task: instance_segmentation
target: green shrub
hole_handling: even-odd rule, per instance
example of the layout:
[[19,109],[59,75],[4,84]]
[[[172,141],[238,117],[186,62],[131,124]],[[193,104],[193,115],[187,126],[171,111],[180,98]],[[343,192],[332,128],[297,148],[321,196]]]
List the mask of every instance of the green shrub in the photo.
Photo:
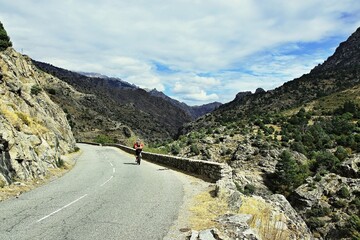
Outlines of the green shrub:
[[5,29],[4,28],[2,23],[0,21],[0,51],[2,51],[12,46],[12,42],[11,42],[9,37]]
[[345,200],[339,199],[341,200],[337,200],[332,204],[335,208],[339,208],[339,209],[343,208],[347,206],[347,202]]
[[329,215],[331,211],[330,209],[326,207],[322,207],[318,205],[316,205],[311,208],[311,209],[306,211],[306,213],[305,213],[308,218],[313,217],[322,217],[327,216]]
[[354,239],[359,240],[360,238],[360,217],[356,215],[351,215],[348,221],[347,222],[347,227],[349,231],[349,233],[353,240]]
[[175,155],[179,154],[181,150],[178,144],[172,144],[171,147],[171,153]]
[[55,95],[56,94],[56,90],[52,88],[48,88],[50,89],[47,89],[47,92],[52,95]]
[[308,219],[307,218],[306,222],[310,229],[313,230],[317,229],[317,228],[325,226],[325,222],[316,217],[312,217]]
[[350,193],[348,189],[349,188],[346,188],[345,186],[341,188],[337,193],[338,196],[342,198],[346,198],[350,197],[351,194]]
[[106,135],[100,134],[101,135],[97,135],[95,139],[94,139],[96,143],[103,144],[110,143],[114,143],[114,140],[110,138],[110,137]]
[[197,145],[196,144],[192,144],[190,148],[190,151],[196,155],[199,155],[200,153],[200,152]]
[[244,187],[244,190],[242,192],[246,195],[250,195],[254,194],[256,189],[254,185],[250,184],[246,184]]
[[271,180],[271,184],[268,186],[276,192],[278,192],[287,196],[295,189],[303,183],[305,179],[309,176],[309,171],[307,165],[302,165],[298,164],[289,151],[283,151],[281,154],[279,159],[276,165],[274,174],[270,175]]
[[31,94],[34,95],[38,95],[42,90],[42,88],[38,85],[36,84],[32,86],[31,89]]
[[59,158],[58,159],[56,162],[57,167],[60,168],[64,167],[65,165],[65,163],[63,159]]
[[348,154],[345,148],[341,146],[339,146],[336,151],[334,155],[341,161],[344,161],[348,156]]

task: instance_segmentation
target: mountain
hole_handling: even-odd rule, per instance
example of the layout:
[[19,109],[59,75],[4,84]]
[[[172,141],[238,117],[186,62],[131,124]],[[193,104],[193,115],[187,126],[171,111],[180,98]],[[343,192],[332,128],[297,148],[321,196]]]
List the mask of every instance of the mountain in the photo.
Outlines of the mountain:
[[52,101],[47,93],[43,88],[43,84],[50,79],[56,81],[60,81],[51,76],[40,71],[33,65],[31,59],[18,53],[10,47],[0,52],[0,159],[0,186],[8,185],[17,180],[30,180],[36,178],[43,178],[50,170],[62,166],[60,156],[75,151],[75,139],[72,132],[64,111],[56,104]]
[[158,91],[154,89],[148,92],[153,96],[159,97],[164,99],[166,100],[175,106],[183,110],[191,116],[193,120],[197,119],[197,118],[213,111],[217,108],[222,105],[222,103],[216,102],[211,103],[198,106],[190,106],[185,103],[181,102],[178,101],[169,97],[162,92]]
[[[275,89],[267,91],[256,91],[255,93],[247,92],[241,92],[236,96],[234,100],[219,107],[211,116],[218,122],[228,122],[235,121],[239,118],[259,114],[265,114],[278,113],[287,109],[297,107],[328,95],[348,89],[360,84],[360,28],[358,28],[345,42],[341,43],[332,56],[327,59],[324,63],[317,66],[308,73],[296,79],[287,82],[281,86]],[[182,132],[192,129],[200,128],[208,123],[198,120],[199,127],[194,128],[195,124],[185,127]]]
[[[44,63],[36,61],[33,61],[38,68],[56,77],[69,84],[78,91],[88,96],[81,101],[81,106],[86,107],[87,111],[73,110],[70,116],[74,124],[73,129],[76,137],[82,136],[81,140],[91,140],[100,133],[107,135],[110,134],[117,139],[112,133],[112,129],[117,129],[119,124],[108,125],[112,122],[117,122],[128,127],[138,135],[152,142],[159,140],[170,139],[176,135],[179,129],[183,124],[191,121],[191,117],[181,109],[177,108],[166,100],[153,96],[144,90],[136,87],[128,83],[111,78],[95,78],[89,77]],[[67,108],[71,108],[68,103],[69,101],[66,96],[57,97],[56,94],[52,97],[58,104]],[[104,125],[104,120],[105,118],[106,124]]]
[[[232,191],[256,195],[254,201],[260,197],[271,200],[275,196],[282,193],[287,199],[287,204],[293,213],[294,219],[304,219],[315,239],[359,239],[360,233],[360,90],[360,27],[344,42],[340,44],[333,55],[308,73],[273,90],[265,91],[259,89],[254,92],[239,92],[233,101],[223,105],[211,113],[185,125],[178,139],[162,148],[174,155],[224,163],[232,167],[232,176],[225,186],[233,186]],[[233,203],[230,198],[229,204]]]
[[120,82],[121,87],[126,88],[133,88],[131,89],[139,88],[135,85],[127,82],[119,78],[115,78],[109,77],[105,75],[97,73],[77,72],[80,74],[94,79],[94,80],[99,79],[107,79]]

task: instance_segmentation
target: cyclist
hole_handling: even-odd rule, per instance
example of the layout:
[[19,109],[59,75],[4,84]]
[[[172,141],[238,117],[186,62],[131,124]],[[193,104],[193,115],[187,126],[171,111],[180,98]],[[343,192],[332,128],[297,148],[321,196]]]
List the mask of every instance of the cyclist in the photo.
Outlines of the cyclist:
[[139,162],[138,159],[144,146],[144,145],[139,138],[138,138],[134,144],[134,147],[133,147],[135,150],[136,158],[135,163],[136,161],[139,165],[140,164],[140,160]]

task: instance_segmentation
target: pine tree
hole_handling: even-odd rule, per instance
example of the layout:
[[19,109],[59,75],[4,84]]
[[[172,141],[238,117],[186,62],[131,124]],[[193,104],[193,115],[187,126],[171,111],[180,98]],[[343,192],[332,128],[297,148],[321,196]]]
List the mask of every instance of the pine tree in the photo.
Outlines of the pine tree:
[[281,154],[277,164],[275,168],[275,173],[273,174],[272,187],[275,191],[287,196],[299,186],[303,183],[305,179],[308,175],[308,169],[306,165],[302,165],[297,163],[295,159],[292,156],[290,152],[285,150]]
[[4,28],[2,23],[0,21],[0,51],[2,51],[12,46],[12,44],[8,35],[7,34],[6,30]]

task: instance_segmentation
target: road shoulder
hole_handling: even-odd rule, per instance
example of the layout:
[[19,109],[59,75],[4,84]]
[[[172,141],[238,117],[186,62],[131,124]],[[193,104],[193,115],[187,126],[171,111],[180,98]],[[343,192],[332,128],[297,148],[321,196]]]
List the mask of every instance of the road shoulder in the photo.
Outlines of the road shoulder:
[[15,181],[11,185],[0,188],[0,202],[12,198],[18,198],[22,194],[44,185],[61,177],[72,169],[76,163],[76,161],[80,156],[83,153],[80,149],[79,151],[65,155],[61,156],[61,159],[64,160],[64,166],[59,168],[49,168],[45,177],[33,179],[28,181]]

